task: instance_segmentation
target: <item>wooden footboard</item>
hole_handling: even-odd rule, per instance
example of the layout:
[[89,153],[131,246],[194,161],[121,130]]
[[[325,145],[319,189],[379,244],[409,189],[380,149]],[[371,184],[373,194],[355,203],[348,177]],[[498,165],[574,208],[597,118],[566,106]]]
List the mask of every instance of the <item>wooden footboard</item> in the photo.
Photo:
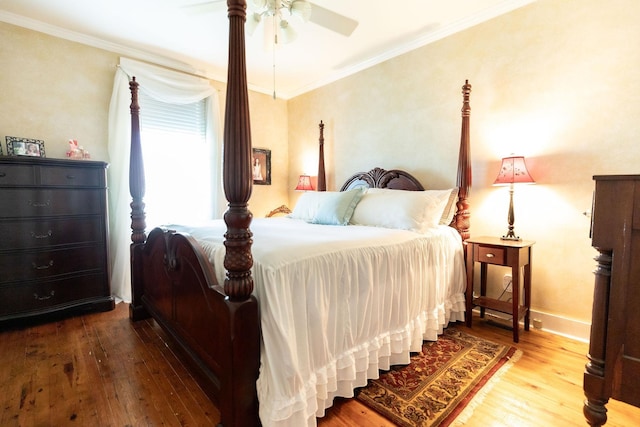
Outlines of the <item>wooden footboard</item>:
[[139,127],[138,85],[134,78],[130,85],[132,99],[131,106],[130,191],[132,196],[131,225],[132,230],[131,261],[132,301],[129,309],[132,320],[152,316],[175,341],[197,373],[203,387],[220,410],[221,424],[227,427],[259,426],[256,384],[260,360],[260,329],[258,303],[252,295],[250,214],[247,208],[252,186],[250,167],[251,148],[244,53],[244,28],[246,4],[245,0],[227,0],[229,11],[229,74],[225,115],[224,185],[229,208],[224,218],[228,226],[225,243],[227,248],[224,266],[227,272],[223,288],[217,283],[213,268],[199,246],[191,237],[168,230],[154,229],[147,238],[144,208],[145,181]]
[[169,230],[157,228],[150,233],[144,246],[134,253],[133,265],[137,266],[132,279],[141,297],[138,313],[147,313],[155,319],[180,347],[186,358],[197,371],[202,386],[221,411],[221,423],[225,426],[249,426],[258,425],[258,413],[256,383],[259,368],[260,332],[257,300],[253,297],[241,302],[233,302],[226,296],[216,280],[213,267],[200,247],[192,237]]

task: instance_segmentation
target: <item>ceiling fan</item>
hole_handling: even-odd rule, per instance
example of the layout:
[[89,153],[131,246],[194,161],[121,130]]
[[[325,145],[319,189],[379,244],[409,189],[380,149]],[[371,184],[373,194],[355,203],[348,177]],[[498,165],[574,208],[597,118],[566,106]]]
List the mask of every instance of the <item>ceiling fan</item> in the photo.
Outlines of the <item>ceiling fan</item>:
[[[349,38],[358,25],[358,21],[337,13],[306,0],[248,0],[248,10],[245,27],[247,34],[252,35],[260,24],[262,24],[264,33],[263,42],[267,50],[270,46],[273,54],[273,98],[276,99],[276,46],[282,43],[288,43],[294,40],[297,34],[290,21],[299,20],[303,22],[311,22]],[[227,0],[211,0],[203,2],[190,4],[183,7],[191,14],[205,13],[216,10],[225,4]]]
[[[288,43],[295,39],[296,33],[291,24],[292,19],[298,19],[304,22],[311,22],[347,37],[351,35],[358,25],[358,21],[325,8],[306,0],[248,0],[248,10],[246,28],[249,35],[253,34],[258,26],[264,22],[265,30],[273,25],[277,29],[276,33],[280,33],[282,43]],[[183,6],[192,13],[200,13],[209,11],[226,2],[225,0],[212,0]]]

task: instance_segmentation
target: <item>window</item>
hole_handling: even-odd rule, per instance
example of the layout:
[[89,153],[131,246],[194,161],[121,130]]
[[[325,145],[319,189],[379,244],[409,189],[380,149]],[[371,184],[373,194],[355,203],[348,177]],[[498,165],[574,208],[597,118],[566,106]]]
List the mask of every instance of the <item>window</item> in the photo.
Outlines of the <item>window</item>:
[[141,139],[145,169],[146,183],[145,203],[148,229],[163,224],[192,222],[213,218],[212,208],[211,173],[217,169],[212,164],[212,148],[207,141],[207,116],[206,99],[188,104],[169,104],[152,98],[141,91],[139,99],[141,110],[140,117]]

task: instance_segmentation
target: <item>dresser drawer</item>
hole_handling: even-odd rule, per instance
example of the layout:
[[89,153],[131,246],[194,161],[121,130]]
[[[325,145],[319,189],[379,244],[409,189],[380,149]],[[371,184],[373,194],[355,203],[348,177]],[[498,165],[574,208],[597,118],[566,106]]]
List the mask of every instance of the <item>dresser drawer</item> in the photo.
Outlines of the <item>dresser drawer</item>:
[[42,166],[40,169],[40,184],[43,186],[59,186],[82,187],[92,187],[105,188],[105,174],[104,169],[95,169],[75,167],[65,166]]
[[96,215],[89,217],[81,217],[49,218],[37,220],[0,220],[0,251],[17,250],[75,244],[98,243],[104,243],[106,234],[106,226],[104,217]]
[[106,256],[103,246],[84,246],[70,249],[47,250],[23,252],[16,252],[9,254],[1,254],[0,259],[0,286],[10,282],[48,278],[63,275],[68,275],[80,272],[97,271],[104,272]]
[[506,249],[498,247],[492,246],[479,245],[476,254],[474,261],[492,264],[503,265],[506,259]]
[[82,188],[106,188],[106,183],[105,169],[107,164],[100,162],[90,162],[66,161],[58,159],[50,159],[15,157],[0,158],[0,187],[27,187],[32,186]]
[[33,217],[64,215],[76,215],[99,214],[104,212],[106,203],[104,190],[56,189],[27,189],[1,188],[0,193],[0,200],[2,200],[2,209],[0,209],[0,218]]
[[36,169],[30,165],[14,165],[0,164],[0,186],[32,185],[36,184],[36,174],[35,176]]
[[104,272],[99,274],[89,274],[65,279],[4,286],[0,287],[0,301],[11,303],[0,304],[0,317],[19,317],[31,313],[41,313],[82,304],[92,299],[103,299],[109,296],[107,276]]

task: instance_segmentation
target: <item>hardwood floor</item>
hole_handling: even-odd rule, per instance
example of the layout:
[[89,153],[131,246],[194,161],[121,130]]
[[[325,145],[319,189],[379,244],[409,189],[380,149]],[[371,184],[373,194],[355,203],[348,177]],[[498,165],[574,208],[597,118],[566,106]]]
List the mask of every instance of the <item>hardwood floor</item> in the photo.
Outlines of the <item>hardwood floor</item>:
[[[127,304],[117,304],[115,311],[89,314],[22,328],[0,331],[0,401],[1,407],[0,426],[197,426],[215,425],[219,420],[219,412],[202,391],[174,351],[161,329],[153,321],[129,322]],[[521,333],[520,342],[515,346],[524,352],[522,356],[487,393],[482,404],[476,407],[466,426],[586,426],[582,412],[582,374],[588,345],[537,330]],[[320,427],[393,426],[388,421],[369,410],[354,399],[339,399],[318,423]],[[613,400],[608,403],[609,420],[606,426],[628,427],[640,425],[640,409]],[[511,344],[511,331],[478,320],[474,322],[473,333],[494,341]],[[468,330],[463,324],[452,326]]]
[[127,305],[119,303],[114,311],[90,314],[26,328],[5,331],[0,334],[0,376],[2,389],[0,426],[169,426],[198,426],[215,425],[219,420],[219,413],[165,342],[166,336],[153,321],[129,322]]

